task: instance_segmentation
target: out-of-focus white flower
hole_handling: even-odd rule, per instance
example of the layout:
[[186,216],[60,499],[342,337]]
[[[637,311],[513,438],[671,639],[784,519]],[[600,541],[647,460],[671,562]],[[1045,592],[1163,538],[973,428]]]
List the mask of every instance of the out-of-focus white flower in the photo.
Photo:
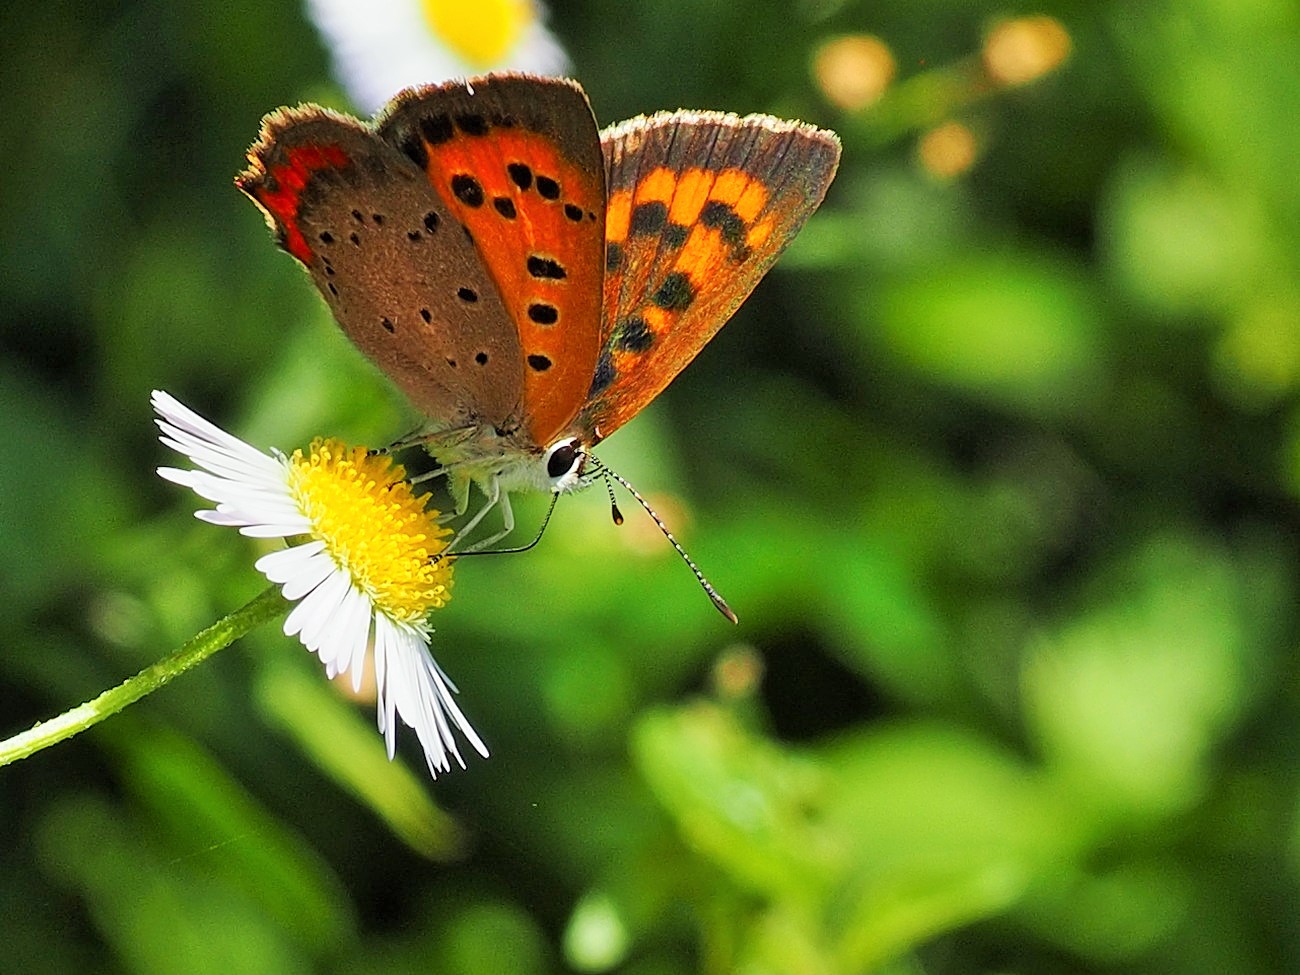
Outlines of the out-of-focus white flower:
[[562,48],[541,22],[545,11],[537,0],[307,0],[308,11],[331,50],[337,75],[358,107],[372,114],[403,88],[498,70],[514,70],[546,75],[563,74],[569,62]]
[[254,564],[294,605],[283,628],[320,657],[330,678],[349,673],[354,690],[360,690],[367,653],[373,648],[379,725],[391,759],[395,750],[397,717],[416,730],[432,774],[451,769],[450,758],[465,767],[452,726],[485,758],[488,751],[453,699],[456,689],[430,654],[428,613],[445,605],[450,596],[453,558],[438,558],[451,531],[436,524],[436,511],[426,510],[427,495],[415,497],[402,469],[385,456],[372,456],[362,447],[349,448],[335,440],[316,440],[307,452],[267,455],[209,423],[166,393],[155,391],[152,396],[163,443],[187,456],[200,470],[158,469],[163,478],[188,487],[217,507],[195,513],[202,521],[235,527],[250,537],[291,539],[289,547],[264,556]]

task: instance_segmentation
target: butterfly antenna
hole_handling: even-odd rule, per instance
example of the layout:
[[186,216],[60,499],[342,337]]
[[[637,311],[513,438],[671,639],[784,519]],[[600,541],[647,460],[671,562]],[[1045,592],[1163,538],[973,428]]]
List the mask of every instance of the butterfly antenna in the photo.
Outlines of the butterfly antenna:
[[[611,478],[618,482],[635,499],[651,518],[693,574],[715,607],[729,620],[734,624],[738,624],[738,617],[723,598],[706,578],[660,517],[656,513],[644,497],[622,476],[600,463],[600,467],[606,479],[607,487]],[[615,523],[620,525],[622,516],[612,498],[612,487],[610,487]]]
[[610,476],[610,471],[602,466],[602,475],[607,491],[611,507],[611,516],[613,521],[616,526],[621,526],[624,522],[624,517],[617,504]]

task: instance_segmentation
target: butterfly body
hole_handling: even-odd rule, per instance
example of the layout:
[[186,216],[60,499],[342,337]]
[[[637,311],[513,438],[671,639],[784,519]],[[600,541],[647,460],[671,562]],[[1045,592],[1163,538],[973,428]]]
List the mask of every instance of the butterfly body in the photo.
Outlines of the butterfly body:
[[489,502],[463,530],[471,529],[491,506],[499,504],[510,529],[509,492],[526,489],[563,493],[581,487],[591,450],[656,396],[729,318],[819,204],[839,162],[839,141],[832,133],[772,117],[684,111],[641,117],[599,132],[583,89],[569,80],[501,75],[402,92],[369,124],[310,105],[268,114],[237,185],[263,210],[282,247],[306,267],[348,337],[388,375],[430,422],[423,437],[448,474],[460,511],[466,510],[469,483],[479,484]]

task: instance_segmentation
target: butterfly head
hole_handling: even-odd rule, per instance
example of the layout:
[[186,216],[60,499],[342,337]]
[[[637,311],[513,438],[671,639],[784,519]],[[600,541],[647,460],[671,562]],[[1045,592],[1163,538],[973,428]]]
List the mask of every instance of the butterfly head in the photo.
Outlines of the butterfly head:
[[552,443],[543,454],[541,460],[551,492],[555,494],[568,493],[578,488],[589,457],[588,448],[582,441],[575,437],[566,437]]

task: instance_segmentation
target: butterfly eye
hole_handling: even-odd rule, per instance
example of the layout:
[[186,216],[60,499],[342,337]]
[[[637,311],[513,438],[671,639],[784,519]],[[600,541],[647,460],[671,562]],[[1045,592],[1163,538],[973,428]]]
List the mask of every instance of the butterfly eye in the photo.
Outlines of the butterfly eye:
[[575,438],[566,438],[552,444],[546,451],[542,459],[553,492],[562,493],[573,489],[577,484],[586,462],[587,455],[580,442]]

